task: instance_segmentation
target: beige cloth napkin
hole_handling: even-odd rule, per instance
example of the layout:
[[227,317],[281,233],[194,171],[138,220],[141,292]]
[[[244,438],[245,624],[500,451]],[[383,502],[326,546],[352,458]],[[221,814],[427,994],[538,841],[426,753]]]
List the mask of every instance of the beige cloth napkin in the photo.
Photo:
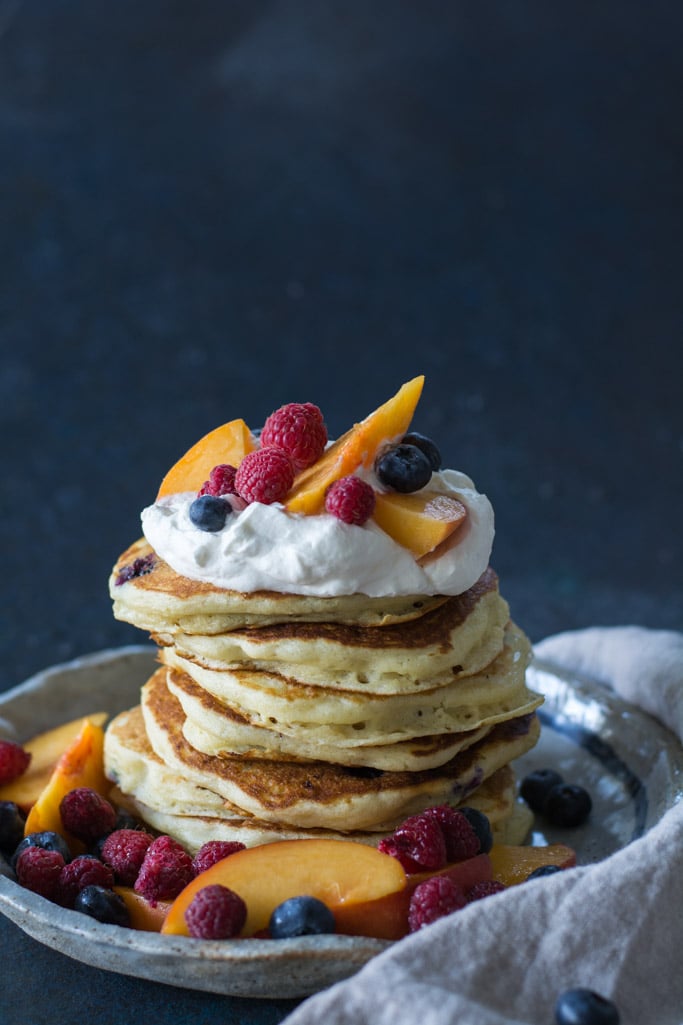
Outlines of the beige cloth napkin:
[[[616,1001],[623,1025],[681,1025],[683,1021],[683,801],[679,801],[648,834],[597,865],[580,867],[508,891],[470,906],[389,948],[353,977],[307,1000],[286,1019],[285,1025],[467,1025],[554,1025],[554,1003],[560,991],[577,986],[589,987]],[[538,656],[595,678],[660,719],[683,741],[683,634],[632,627],[590,629],[557,635],[535,646]]]

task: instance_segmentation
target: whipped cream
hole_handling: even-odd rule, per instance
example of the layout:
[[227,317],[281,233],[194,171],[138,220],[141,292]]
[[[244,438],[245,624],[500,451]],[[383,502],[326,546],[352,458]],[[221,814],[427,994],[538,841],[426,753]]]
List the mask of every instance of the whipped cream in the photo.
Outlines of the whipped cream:
[[470,588],[487,568],[494,536],[493,510],[487,497],[477,492],[471,479],[456,470],[445,470],[434,474],[429,487],[459,499],[467,508],[467,518],[443,553],[418,563],[411,552],[399,545],[371,520],[361,527],[347,524],[326,513],[310,516],[288,513],[282,505],[254,503],[233,512],[220,532],[210,533],[199,530],[189,519],[189,507],[196,496],[194,492],[169,495],[141,512],[144,536],[159,556],[181,575],[242,593],[265,590],[311,596],[330,597],[360,593],[373,597],[409,595],[459,594]]

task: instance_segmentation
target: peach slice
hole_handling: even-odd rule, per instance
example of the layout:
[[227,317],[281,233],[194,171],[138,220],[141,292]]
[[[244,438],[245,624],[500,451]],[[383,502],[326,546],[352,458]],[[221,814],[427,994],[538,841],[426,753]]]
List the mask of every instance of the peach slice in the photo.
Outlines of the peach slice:
[[336,480],[351,474],[361,466],[371,466],[380,448],[402,438],[410,424],[424,384],[424,376],[418,376],[404,384],[394,396],[343,435],[326,450],[319,460],[298,475],[285,503],[287,510],[292,513],[315,514],[323,512],[326,489]]
[[[34,736],[22,745],[32,756],[28,769],[22,776],[11,782],[0,786],[0,801],[13,801],[27,814],[46,786],[60,756],[76,737],[80,731],[85,720],[81,717]],[[107,712],[89,714],[88,718],[94,725],[103,726],[107,718]]]
[[171,906],[172,901],[159,901],[153,904],[141,895],[136,893],[132,888],[123,886],[114,886],[114,891],[122,897],[129,913],[131,927],[137,930],[151,932],[160,932],[166,916]]
[[256,442],[243,419],[235,419],[211,431],[197,442],[176,462],[163,479],[157,495],[157,499],[171,494],[199,490],[208,477],[214,466],[221,464],[239,465],[245,455],[256,448]]
[[433,491],[421,491],[410,494],[404,494],[392,492],[376,493],[376,503],[373,518],[378,525],[398,543],[412,552],[417,559],[431,552],[456,531],[466,518],[466,509],[462,502],[451,496]]
[[80,731],[59,758],[47,784],[31,808],[25,823],[25,835],[36,832],[51,830],[64,834],[59,808],[61,800],[70,790],[80,787],[91,787],[106,797],[111,785],[104,776],[103,765],[104,730],[87,717],[82,723]]
[[211,884],[221,884],[239,894],[246,903],[248,915],[241,935],[251,936],[267,928],[272,911],[283,901],[294,896],[308,895],[319,898],[335,913],[340,907],[373,901],[404,888],[406,884],[405,872],[397,860],[369,846],[349,841],[325,839],[303,839],[276,842],[246,849],[233,854],[198,875],[176,898],[162,926],[162,933],[188,935],[185,911],[198,891]]
[[494,879],[508,886],[524,882],[535,869],[548,865],[554,865],[562,869],[576,866],[576,855],[574,850],[563,844],[550,844],[552,845],[534,847],[530,846],[496,845],[491,849],[490,857]]

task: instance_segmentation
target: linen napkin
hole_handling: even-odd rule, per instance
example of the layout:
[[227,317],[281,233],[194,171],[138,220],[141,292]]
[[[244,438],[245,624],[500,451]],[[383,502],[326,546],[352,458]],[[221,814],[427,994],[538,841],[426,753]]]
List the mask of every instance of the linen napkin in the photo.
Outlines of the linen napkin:
[[[509,890],[473,904],[399,942],[367,964],[358,974],[305,1001],[285,1020],[285,1025],[509,1025],[553,1025],[555,1000],[563,990],[579,986],[591,988],[616,1002],[622,1025],[681,1025],[683,1021],[683,800],[675,804],[648,834],[596,865],[574,868]],[[537,655],[568,670],[590,676],[658,718],[683,741],[683,633],[614,626],[569,632],[549,638],[534,647]]]

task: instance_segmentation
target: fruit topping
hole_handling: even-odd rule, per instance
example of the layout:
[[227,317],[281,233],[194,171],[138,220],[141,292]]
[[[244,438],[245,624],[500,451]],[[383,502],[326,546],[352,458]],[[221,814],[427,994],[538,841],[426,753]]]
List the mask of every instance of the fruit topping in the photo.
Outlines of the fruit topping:
[[31,759],[31,754],[20,744],[7,740],[0,740],[0,784],[10,783],[22,776],[29,766]]
[[413,445],[402,443],[381,453],[375,463],[375,471],[380,482],[386,487],[401,493],[412,493],[421,489],[429,483],[432,475],[432,467],[429,459],[422,450]]
[[543,768],[531,772],[524,777],[520,785],[520,794],[531,810],[538,813],[542,812],[549,790],[555,785],[563,782],[563,777],[555,770],[548,768]]
[[560,783],[552,787],[548,792],[543,809],[543,814],[551,824],[563,827],[575,827],[584,823],[592,810],[592,800],[587,790],[578,784]]
[[440,828],[445,841],[447,862],[461,861],[474,856],[482,852],[479,835],[464,813],[447,805],[442,805],[427,809],[421,814],[436,821]]
[[167,495],[183,492],[197,492],[209,477],[212,469],[219,464],[228,464],[238,467],[245,455],[255,449],[256,442],[243,419],[236,419],[215,429],[195,443],[168,472],[162,481],[156,500]]
[[165,835],[156,838],[148,847],[134,886],[135,891],[150,901],[173,900],[194,877],[191,857],[177,841]]
[[493,835],[489,819],[485,814],[478,809],[467,806],[462,806],[458,810],[466,819],[478,837],[480,853],[489,853],[493,845]]
[[466,519],[467,512],[464,504],[454,497],[428,489],[414,494],[400,494],[396,492],[377,493],[374,515],[375,522],[399,544],[411,551],[417,559],[428,554],[449,538]]
[[325,507],[327,512],[350,525],[363,525],[373,514],[375,507],[375,493],[373,487],[356,476],[347,476],[336,481],[331,484],[325,496]]
[[554,864],[546,864],[534,869],[527,877],[527,881],[558,873],[562,870],[561,866]]
[[91,855],[82,855],[75,858],[63,867],[59,876],[58,899],[63,906],[73,908],[77,895],[88,886],[100,886],[111,890],[114,884],[114,873],[110,867]]
[[8,855],[14,852],[24,836],[25,815],[16,803],[11,801],[0,801],[0,852]]
[[470,903],[506,890],[507,888],[504,884],[496,880],[490,880],[477,883],[466,892],[467,903]]
[[311,403],[290,403],[279,408],[266,419],[260,438],[262,447],[274,446],[286,452],[290,457],[297,473],[307,468],[317,461],[323,453],[327,442],[327,432],[320,409]]
[[269,922],[269,931],[272,939],[281,939],[301,936],[334,933],[336,928],[334,914],[321,900],[311,896],[304,895],[290,898],[281,903],[273,910]]
[[437,819],[423,813],[406,819],[391,836],[383,839],[378,845],[378,850],[397,859],[407,872],[418,872],[431,869],[436,870],[447,864],[446,842],[442,828]]
[[240,497],[248,503],[255,502],[270,504],[283,501],[292,486],[294,479],[294,469],[291,459],[283,450],[273,447],[260,449],[247,455],[239,466],[235,479],[235,487]]
[[28,834],[18,845],[12,857],[12,864],[15,869],[19,858],[24,851],[29,848],[34,847],[56,852],[61,855],[63,863],[67,863],[71,861],[72,855],[70,848],[66,841],[59,833],[49,830],[46,831]]
[[212,884],[198,891],[185,911],[185,917],[190,937],[211,940],[229,939],[240,934],[246,919],[246,905],[242,898],[232,890],[220,884]]
[[216,497],[220,497],[228,495],[236,495],[235,484],[235,477],[237,470],[235,466],[228,464],[218,464],[211,470],[208,480],[205,481],[198,493],[198,497],[205,495],[210,495]]
[[17,858],[15,864],[15,869],[18,881],[20,885],[50,900],[56,900],[58,895],[60,874],[65,864],[62,854],[58,850],[32,845],[23,849]]
[[568,845],[556,844],[536,847],[520,845],[494,845],[489,854],[494,878],[506,885],[514,885],[526,881],[530,874],[542,866],[556,865],[563,869],[573,867],[576,863],[576,854]]
[[101,849],[101,859],[113,869],[118,883],[125,886],[133,886],[137,878],[148,849],[154,838],[149,833],[135,829],[119,829],[110,834],[103,843]]
[[594,991],[587,988],[574,988],[561,993],[556,1002],[554,1012],[556,1025],[619,1025],[620,1015],[616,1005],[610,1000]]
[[409,931],[414,932],[449,914],[466,906],[467,900],[461,887],[447,876],[435,875],[417,886],[411,898],[408,915]]
[[65,830],[87,844],[114,830],[116,823],[116,812],[108,800],[90,787],[79,787],[68,792],[62,799],[59,806],[60,816]]
[[74,902],[74,909],[83,913],[103,923],[126,927],[130,925],[130,919],[126,905],[121,896],[110,889],[97,885],[89,885],[78,893]]
[[194,857],[193,862],[193,869],[195,876],[210,868],[219,861],[239,851],[245,849],[245,844],[238,841],[229,841],[213,840],[207,842],[202,846]]
[[435,443],[429,438],[417,432],[409,432],[402,438],[402,443],[415,446],[425,454],[429,460],[432,469],[435,473],[441,469],[442,459],[440,451]]
[[153,552],[145,556],[135,559],[133,562],[122,568],[116,578],[115,585],[119,586],[131,580],[151,572],[155,565],[156,558]]
[[225,524],[227,517],[232,513],[232,507],[227,499],[204,494],[194,500],[189,507],[188,515],[191,522],[202,531],[211,532],[219,532]]

